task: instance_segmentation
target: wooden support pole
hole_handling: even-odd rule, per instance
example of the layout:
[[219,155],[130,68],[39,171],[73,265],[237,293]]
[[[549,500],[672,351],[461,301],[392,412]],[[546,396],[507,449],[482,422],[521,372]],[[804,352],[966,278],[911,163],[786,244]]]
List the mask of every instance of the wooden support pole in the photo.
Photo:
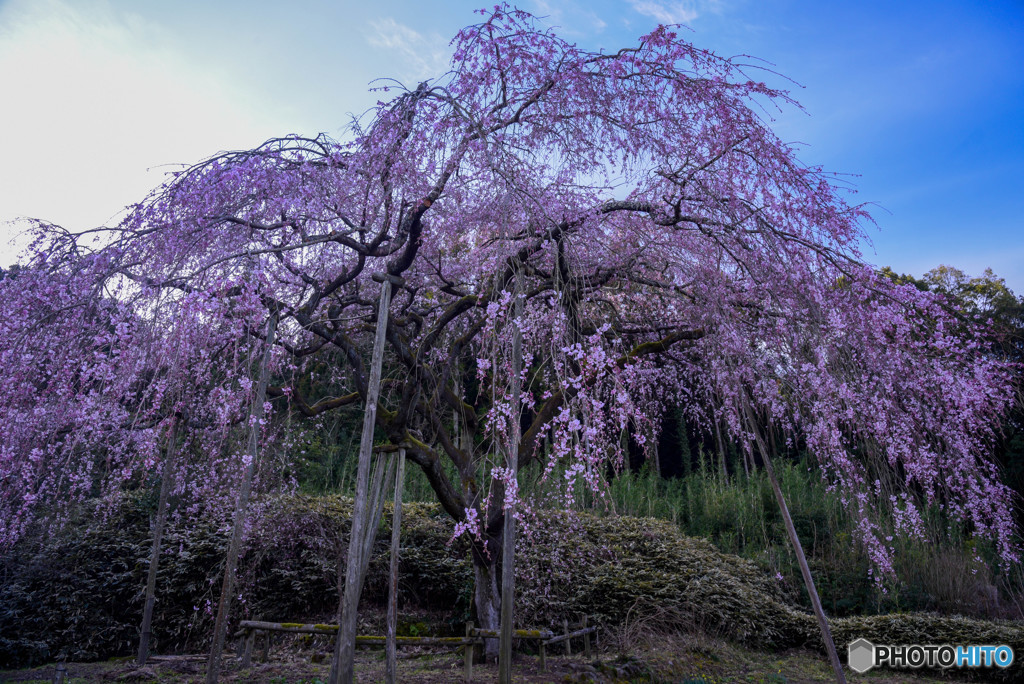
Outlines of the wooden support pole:
[[[588,659],[592,656],[591,637],[590,632],[584,633],[584,651],[585,655]],[[588,626],[588,619],[586,615],[582,616],[581,627],[586,630]]]
[[539,647],[539,665],[541,672],[546,671],[546,646],[547,640],[541,640]]
[[269,660],[273,636],[273,633],[270,631],[264,631],[264,644],[261,661],[266,664]]
[[374,465],[372,481],[369,487],[368,497],[369,501],[366,524],[363,531],[363,540],[362,563],[359,569],[359,576],[365,578],[383,511],[385,483],[390,482],[393,474],[395,464],[394,460],[381,454]]
[[772,464],[772,453],[774,449],[769,449],[763,439],[750,406],[745,404],[747,428],[753,434],[764,457],[763,461],[789,537],[794,549],[807,591],[811,600],[812,606],[835,677],[837,684],[846,684],[845,674],[832,637],[827,619],[825,615],[801,544]]
[[381,377],[381,369],[390,307],[392,279],[400,284],[402,279],[384,274],[375,274],[374,279],[381,281],[381,289],[377,312],[377,320],[361,437],[352,523],[349,541],[344,590],[338,636],[329,680],[329,684],[352,684],[354,677],[354,660],[358,605],[362,587],[364,562],[364,534],[369,522],[368,495],[372,448]]
[[232,533],[226,558],[224,575],[214,630],[212,647],[207,665],[206,684],[214,684],[218,681],[227,626],[234,590],[234,581],[242,540],[258,453],[260,431],[269,374],[269,366],[279,316],[275,312],[270,315],[267,325],[266,343],[261,362],[259,381],[257,391],[250,409],[248,451],[250,459],[245,469],[235,507]]
[[398,608],[397,603],[400,542],[400,532],[402,513],[402,504],[405,470],[405,449],[401,449],[391,457],[397,460],[393,507],[391,544],[390,555],[388,608],[387,620],[386,671],[385,676],[386,684],[395,684],[397,669],[397,650],[396,645]]
[[805,556],[798,536],[771,462],[771,456],[766,453],[764,461],[774,493],[785,523],[787,533],[794,548],[801,571],[823,639],[824,644],[838,684],[846,684],[845,674],[842,668],[830,629]]
[[246,633],[244,637],[244,649],[241,661],[241,668],[246,669],[251,667],[253,649],[256,636],[256,630],[250,629]]
[[515,523],[516,501],[518,494],[518,454],[521,438],[520,414],[521,410],[522,334],[521,328],[523,279],[521,266],[516,267],[512,328],[513,326],[511,395],[511,422],[506,450],[506,466],[509,471],[509,479],[516,490],[510,498],[507,486],[504,517],[502,549],[501,600],[499,659],[499,684],[511,684],[512,634],[514,627],[514,591],[516,527]]
[[[554,645],[575,638],[583,637],[592,633],[596,634],[597,630],[596,627],[586,627],[556,635],[551,635],[548,632],[549,635],[546,639],[548,645]],[[565,629],[569,629],[567,625]],[[534,636],[534,638],[540,638],[535,636]]]
[[143,614],[137,660],[139,666],[144,666],[148,658],[151,640],[151,628],[155,599],[155,591],[164,530],[166,525],[168,500],[170,492],[174,485],[174,461],[176,456],[178,419],[176,417],[171,420],[161,478],[161,485],[154,527]]
[[571,634],[567,620],[563,620],[563,627],[565,636],[564,640],[565,644],[566,656],[572,656],[570,633]]
[[[474,643],[468,643],[465,645],[464,662],[464,681],[468,683],[472,681],[472,673],[475,645]],[[474,626],[474,622],[470,621],[466,623],[466,639],[473,637]]]
[[[563,637],[557,637],[551,632],[547,630],[540,630],[521,629],[512,631],[513,638],[520,639],[548,639],[559,640]],[[496,639],[500,638],[500,630],[493,630],[477,628],[472,631],[475,638],[490,639]]]
[[[301,624],[243,620],[235,636],[245,639],[256,633],[267,631],[275,633],[298,634],[336,635],[339,627],[334,624]],[[472,630],[472,635],[465,637],[425,637],[399,636],[395,637],[396,645],[425,646],[445,646],[461,648],[467,644],[479,645],[480,641],[479,634],[480,630]],[[387,642],[386,636],[366,635],[357,635],[356,640],[357,645],[385,647]],[[539,638],[550,636],[550,632],[534,630],[526,636],[533,638]],[[491,630],[494,634],[496,639],[497,630]],[[527,630],[520,630],[524,635]]]

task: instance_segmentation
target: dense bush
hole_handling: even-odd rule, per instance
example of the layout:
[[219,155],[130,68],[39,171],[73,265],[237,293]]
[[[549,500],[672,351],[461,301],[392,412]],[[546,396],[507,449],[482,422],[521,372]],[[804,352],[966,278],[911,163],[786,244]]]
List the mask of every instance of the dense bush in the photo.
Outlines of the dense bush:
[[559,624],[562,619],[586,614],[606,624],[670,615],[680,621],[745,642],[772,645],[794,644],[800,641],[801,628],[776,579],[771,578],[749,561],[719,552],[706,540],[684,537],[670,523],[650,519],[545,513],[537,521],[521,562],[519,606],[525,622]]
[[[550,626],[584,615],[609,627],[629,622],[646,622],[667,629],[696,629],[760,647],[821,646],[815,619],[796,607],[782,581],[750,561],[718,551],[709,541],[683,536],[671,522],[644,518],[595,516],[591,514],[540,512],[533,514],[520,545],[517,566],[517,619],[523,626]],[[0,667],[25,665],[61,657],[82,661],[134,652],[149,550],[148,511],[139,501],[101,524],[70,526],[61,535],[25,541],[0,561]],[[351,501],[337,497],[286,497],[259,505],[240,567],[239,617],[284,621],[332,619],[337,606],[337,561],[346,544]],[[192,520],[169,531],[160,571],[154,631],[158,651],[206,648],[227,535],[210,522]],[[452,524],[437,504],[412,503],[403,508],[401,585],[401,606],[445,608],[454,623],[468,618],[473,574],[464,546],[449,543]],[[913,614],[835,619],[833,623],[838,647],[862,636],[880,643],[1005,643],[1024,653],[1024,630],[1017,624]],[[390,516],[387,510],[373,555],[364,596],[368,603],[385,602]]]
[[[143,501],[134,501],[101,523],[69,525],[56,535],[36,534],[0,558],[0,667],[28,665],[55,659],[88,660],[131,653],[136,649],[150,549],[149,512]],[[338,557],[346,549],[351,501],[337,497],[293,497],[274,500],[258,508],[239,568],[239,594],[235,617],[287,621],[310,618],[332,620],[338,605]],[[228,532],[212,520],[194,519],[174,525],[166,532],[158,580],[153,630],[156,650],[164,652],[206,648],[219,593]],[[448,546],[451,524],[438,506],[411,503],[403,508],[401,600],[403,604],[448,609],[464,620],[468,614],[472,572],[462,546]],[[387,514],[374,551],[364,596],[367,601],[382,604],[386,598],[389,534]]]
[[138,562],[146,555],[146,516],[137,510],[127,509],[103,524],[87,527],[83,524],[69,525],[60,536],[50,537],[39,535],[25,540],[10,553],[0,558],[0,666],[28,665],[61,657],[90,660],[125,651],[137,642],[137,619],[126,619],[126,611],[139,604],[137,595],[145,579]]

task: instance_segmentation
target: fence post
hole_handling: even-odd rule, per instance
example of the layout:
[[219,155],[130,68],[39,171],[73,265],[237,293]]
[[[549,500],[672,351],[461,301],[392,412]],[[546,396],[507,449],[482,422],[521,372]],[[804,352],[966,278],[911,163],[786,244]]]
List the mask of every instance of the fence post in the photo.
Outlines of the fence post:
[[262,656],[262,662],[267,663],[269,659],[273,634],[270,630],[265,630],[264,633],[265,636],[264,641],[264,646]]
[[246,631],[245,640],[245,644],[241,663],[241,667],[244,669],[251,667],[251,661],[256,633],[252,628]]
[[[591,636],[588,631],[584,636],[584,647],[585,655],[588,659],[592,656],[591,641]],[[588,619],[585,614],[582,618],[582,628],[586,629],[588,626]]]
[[[475,642],[470,642],[465,645],[464,681],[468,683],[472,680],[472,669],[475,646]],[[472,638],[474,629],[474,622],[470,621],[466,623],[466,635],[467,639]]]
[[541,639],[539,648],[540,668],[541,672],[546,671],[546,639]]
[[569,625],[566,618],[563,622],[563,626],[566,637],[564,641],[565,645],[566,655],[571,657],[572,653],[571,644],[571,639],[567,636],[570,634]]

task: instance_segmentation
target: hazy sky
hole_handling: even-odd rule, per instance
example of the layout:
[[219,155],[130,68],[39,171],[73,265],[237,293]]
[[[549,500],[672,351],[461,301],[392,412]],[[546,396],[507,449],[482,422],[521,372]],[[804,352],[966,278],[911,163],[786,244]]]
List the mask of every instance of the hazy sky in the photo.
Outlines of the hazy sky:
[[[414,82],[445,71],[449,40],[458,28],[477,20],[472,11],[483,2],[329,1],[259,2],[255,0],[0,0],[0,222],[33,215],[77,230],[115,221],[125,205],[140,199],[175,165],[197,161],[221,150],[253,147],[269,137],[291,133],[337,133],[351,113],[364,112],[377,98],[367,87],[378,76]],[[773,85],[789,88],[807,112],[791,109],[776,115],[775,129],[783,140],[803,143],[802,160],[849,176],[857,201],[870,202],[880,231],[868,226],[873,245],[865,250],[868,261],[918,275],[943,262],[975,274],[990,266],[1019,294],[1024,293],[1024,2],[704,0],[521,0],[518,6],[544,16],[569,39],[586,47],[612,49],[629,45],[659,22],[685,22],[689,40],[726,56],[749,54],[766,61],[772,71],[761,75]],[[5,245],[17,228],[0,224],[0,264],[14,261],[15,250]]]

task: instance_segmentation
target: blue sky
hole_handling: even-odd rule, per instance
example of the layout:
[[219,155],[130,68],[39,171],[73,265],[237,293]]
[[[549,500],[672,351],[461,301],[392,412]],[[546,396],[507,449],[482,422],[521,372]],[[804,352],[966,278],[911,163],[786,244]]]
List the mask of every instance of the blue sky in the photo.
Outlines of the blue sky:
[[[0,0],[0,222],[28,214],[80,229],[115,220],[123,206],[144,196],[174,164],[193,162],[223,149],[250,147],[275,134],[337,132],[351,112],[363,112],[377,98],[366,90],[371,79],[388,76],[412,82],[444,71],[453,32],[476,19],[471,11],[483,2],[419,3],[391,0],[369,2],[145,0]],[[943,262],[976,275],[989,266],[1019,294],[1024,294],[1024,2],[788,2],[781,0],[522,0],[519,5],[558,26],[565,37],[587,47],[613,49],[630,44],[660,21],[686,23],[690,41],[726,56],[748,54],[764,60],[795,83],[766,71],[761,78],[792,91],[807,112],[790,109],[776,115],[775,129],[783,140],[802,143],[801,160],[849,176],[857,201],[870,202],[880,230],[869,226],[868,261],[918,275]],[[0,263],[12,262],[15,248],[0,244]],[[16,230],[2,225],[1,244]]]

